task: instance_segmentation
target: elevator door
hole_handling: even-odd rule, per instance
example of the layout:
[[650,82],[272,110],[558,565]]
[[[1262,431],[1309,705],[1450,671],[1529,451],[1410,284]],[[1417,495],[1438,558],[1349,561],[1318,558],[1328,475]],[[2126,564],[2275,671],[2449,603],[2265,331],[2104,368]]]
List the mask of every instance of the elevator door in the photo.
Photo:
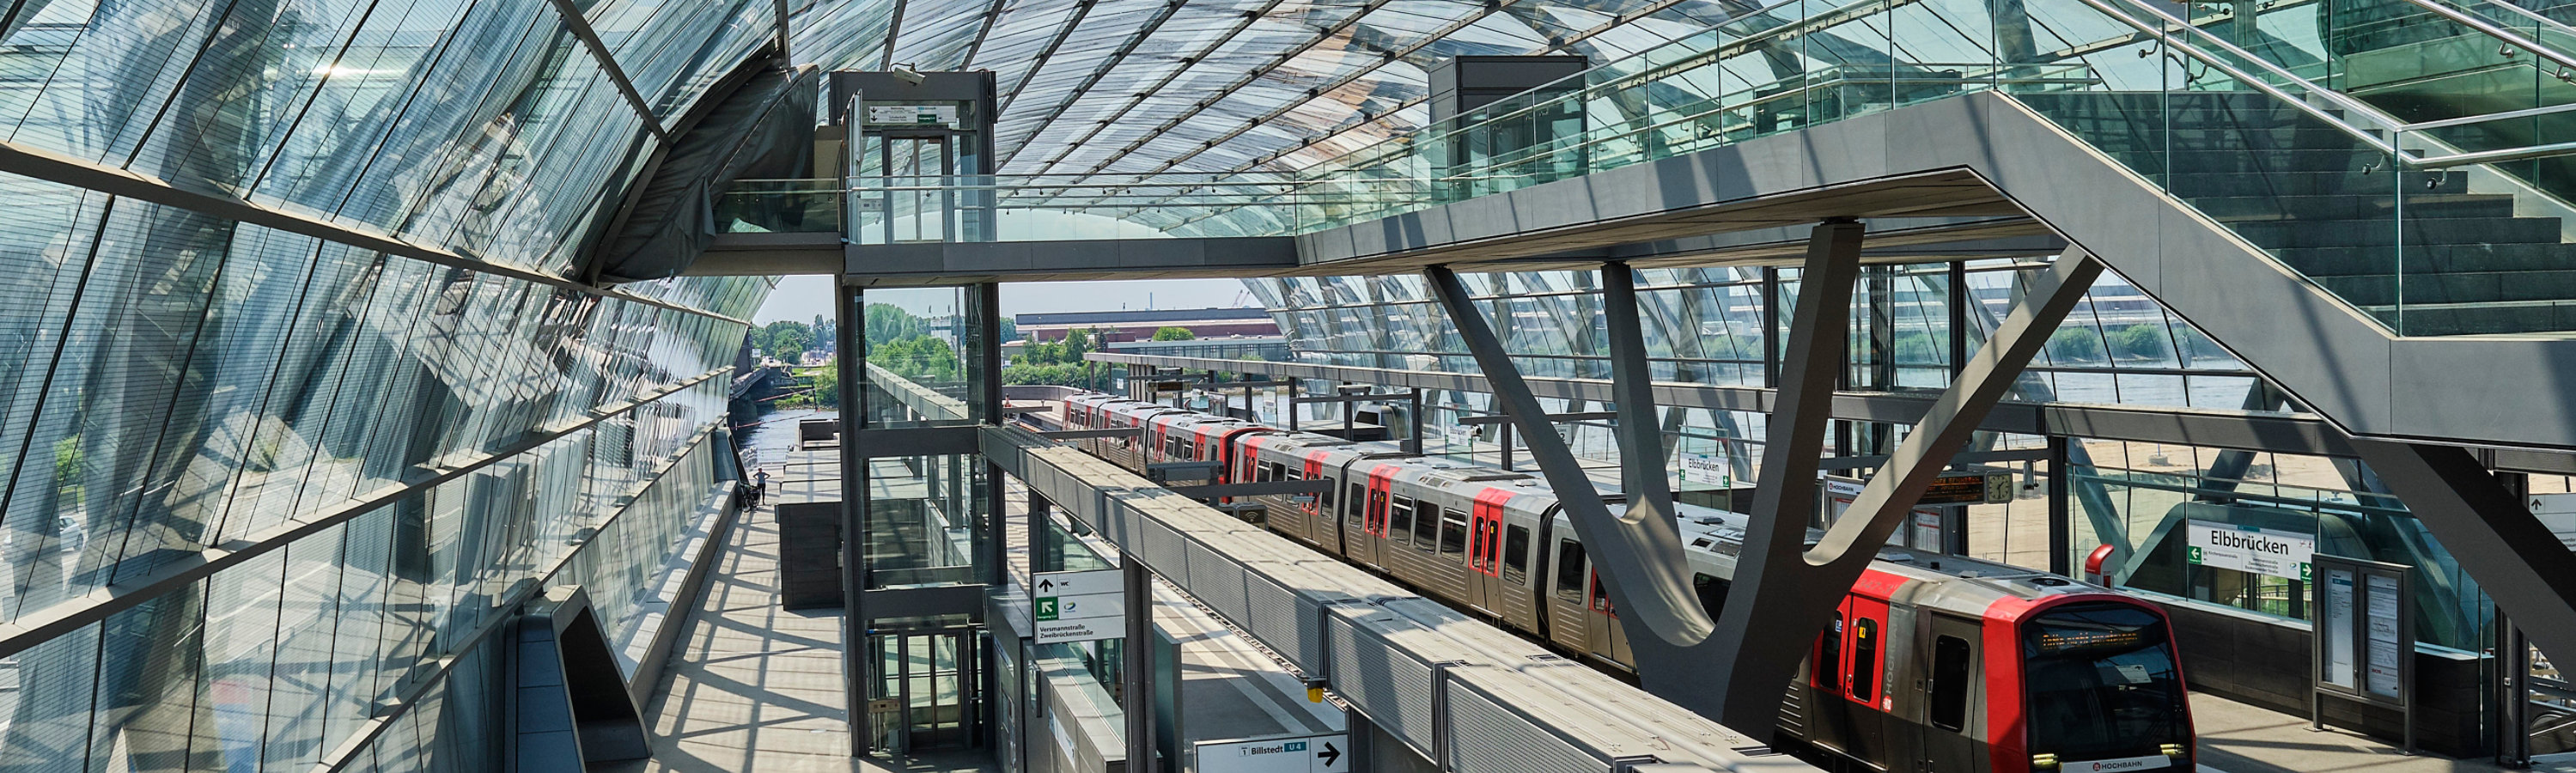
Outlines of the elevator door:
[[878,634],[871,637],[879,668],[871,704],[879,704],[890,699],[897,710],[878,714],[873,720],[898,726],[874,728],[880,743],[884,751],[902,753],[964,747],[974,744],[980,710],[980,631],[969,629]]
[[890,243],[956,241],[950,231],[956,206],[957,160],[955,151],[959,144],[945,133],[933,134],[889,134],[883,137],[883,168],[890,179],[888,229]]

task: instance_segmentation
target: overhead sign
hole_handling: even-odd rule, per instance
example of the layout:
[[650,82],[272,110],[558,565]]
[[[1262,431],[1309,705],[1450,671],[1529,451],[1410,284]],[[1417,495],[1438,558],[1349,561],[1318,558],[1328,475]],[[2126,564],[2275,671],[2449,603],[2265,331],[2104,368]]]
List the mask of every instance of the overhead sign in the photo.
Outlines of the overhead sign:
[[2014,500],[2015,492],[2011,473],[1949,473],[1935,479],[1916,503],[1924,505],[1951,504],[2005,503]]
[[2302,581],[2309,581],[2316,540],[2306,535],[2196,520],[2186,520],[2188,563]]
[[1349,747],[1345,734],[1209,741],[1195,743],[1196,770],[1200,773],[1347,773],[1349,764],[1346,752]]
[[1686,483],[1704,484],[1723,488],[1732,487],[1731,468],[1726,458],[1715,454],[1684,453],[1679,455],[1682,480]]
[[954,105],[867,105],[865,109],[865,123],[872,125],[909,125],[955,127],[958,121],[958,107]]
[[1033,606],[1034,639],[1038,644],[1124,638],[1125,604],[1122,571],[1115,569],[1093,571],[1038,573],[1033,576],[1031,589]]

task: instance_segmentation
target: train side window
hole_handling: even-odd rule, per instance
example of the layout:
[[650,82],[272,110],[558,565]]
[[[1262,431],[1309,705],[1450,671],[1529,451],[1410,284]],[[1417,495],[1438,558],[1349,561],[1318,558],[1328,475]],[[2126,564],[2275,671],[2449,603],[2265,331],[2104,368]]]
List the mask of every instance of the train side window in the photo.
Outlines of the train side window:
[[1964,639],[1950,636],[1938,636],[1935,643],[1931,677],[1929,718],[1932,724],[1945,730],[1958,731],[1963,728],[1967,711],[1971,647]]
[[1285,464],[1277,463],[1268,464],[1270,476],[1267,480],[1297,480]]
[[1524,526],[1512,525],[1507,528],[1503,551],[1503,577],[1506,581],[1518,586],[1525,581],[1529,543],[1529,532]]
[[1401,542],[1409,542],[1411,524],[1414,517],[1412,500],[1401,496],[1392,498],[1384,528],[1385,534],[1389,539]]
[[1560,542],[1560,551],[1555,560],[1556,594],[1562,601],[1582,603],[1585,579],[1585,550],[1579,543],[1567,540]]
[[1851,671],[1848,677],[1849,693],[1853,698],[1866,702],[1876,701],[1878,641],[1879,626],[1877,620],[1865,617],[1859,617],[1853,620]]
[[1467,525],[1462,514],[1456,511],[1451,511],[1444,508],[1441,513],[1441,520],[1439,526],[1439,553],[1452,562],[1459,561],[1459,556],[1463,556],[1467,534]]
[[1326,483],[1317,494],[1318,499],[1317,506],[1320,512],[1325,513],[1325,519],[1333,517],[1329,514],[1334,513],[1337,488]]
[[1427,503],[1419,503],[1413,525],[1413,545],[1424,553],[1432,553],[1435,549],[1435,540],[1440,527],[1442,511],[1438,506]]
[[1812,672],[1815,676],[1815,685],[1821,690],[1829,693],[1839,691],[1841,684],[1841,644],[1844,633],[1844,616],[1838,611],[1828,629],[1820,634],[1817,654],[1813,661]]
[[1353,529],[1361,526],[1366,508],[1366,490],[1364,484],[1357,482],[1349,484],[1348,496],[1346,500],[1349,510],[1346,516],[1346,521]]
[[1693,573],[1693,588],[1707,615],[1713,620],[1721,614],[1730,583],[1703,573]]
[[1254,482],[1264,482],[1274,480],[1272,470],[1277,465],[1263,465],[1254,463],[1250,472]]

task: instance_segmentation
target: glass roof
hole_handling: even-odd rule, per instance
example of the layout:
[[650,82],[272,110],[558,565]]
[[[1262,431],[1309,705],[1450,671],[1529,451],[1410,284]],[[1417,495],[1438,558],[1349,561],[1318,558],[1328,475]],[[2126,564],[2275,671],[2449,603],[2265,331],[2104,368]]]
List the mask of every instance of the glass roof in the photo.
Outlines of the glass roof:
[[1719,0],[790,0],[793,56],[829,69],[993,70],[1001,87],[996,144],[1003,174],[1063,174],[1290,170],[1414,129],[1426,122],[1427,71],[1436,61],[1458,55],[1583,54],[1597,63],[1618,59],[1714,25],[1748,3]]

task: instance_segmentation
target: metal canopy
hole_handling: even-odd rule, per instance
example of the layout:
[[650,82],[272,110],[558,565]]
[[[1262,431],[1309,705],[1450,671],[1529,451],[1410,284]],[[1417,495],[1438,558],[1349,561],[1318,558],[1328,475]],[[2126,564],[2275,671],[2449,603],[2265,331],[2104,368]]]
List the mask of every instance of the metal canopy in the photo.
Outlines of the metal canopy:
[[1755,5],[1724,0],[1615,0],[1581,3],[1546,0],[1335,0],[1302,4],[1272,0],[1175,0],[1104,3],[1096,0],[789,0],[795,60],[834,69],[993,70],[1003,89],[995,145],[1003,174],[1286,169],[1421,128],[1430,65],[1450,56],[1577,53],[1601,62],[1621,58],[1741,16]]

